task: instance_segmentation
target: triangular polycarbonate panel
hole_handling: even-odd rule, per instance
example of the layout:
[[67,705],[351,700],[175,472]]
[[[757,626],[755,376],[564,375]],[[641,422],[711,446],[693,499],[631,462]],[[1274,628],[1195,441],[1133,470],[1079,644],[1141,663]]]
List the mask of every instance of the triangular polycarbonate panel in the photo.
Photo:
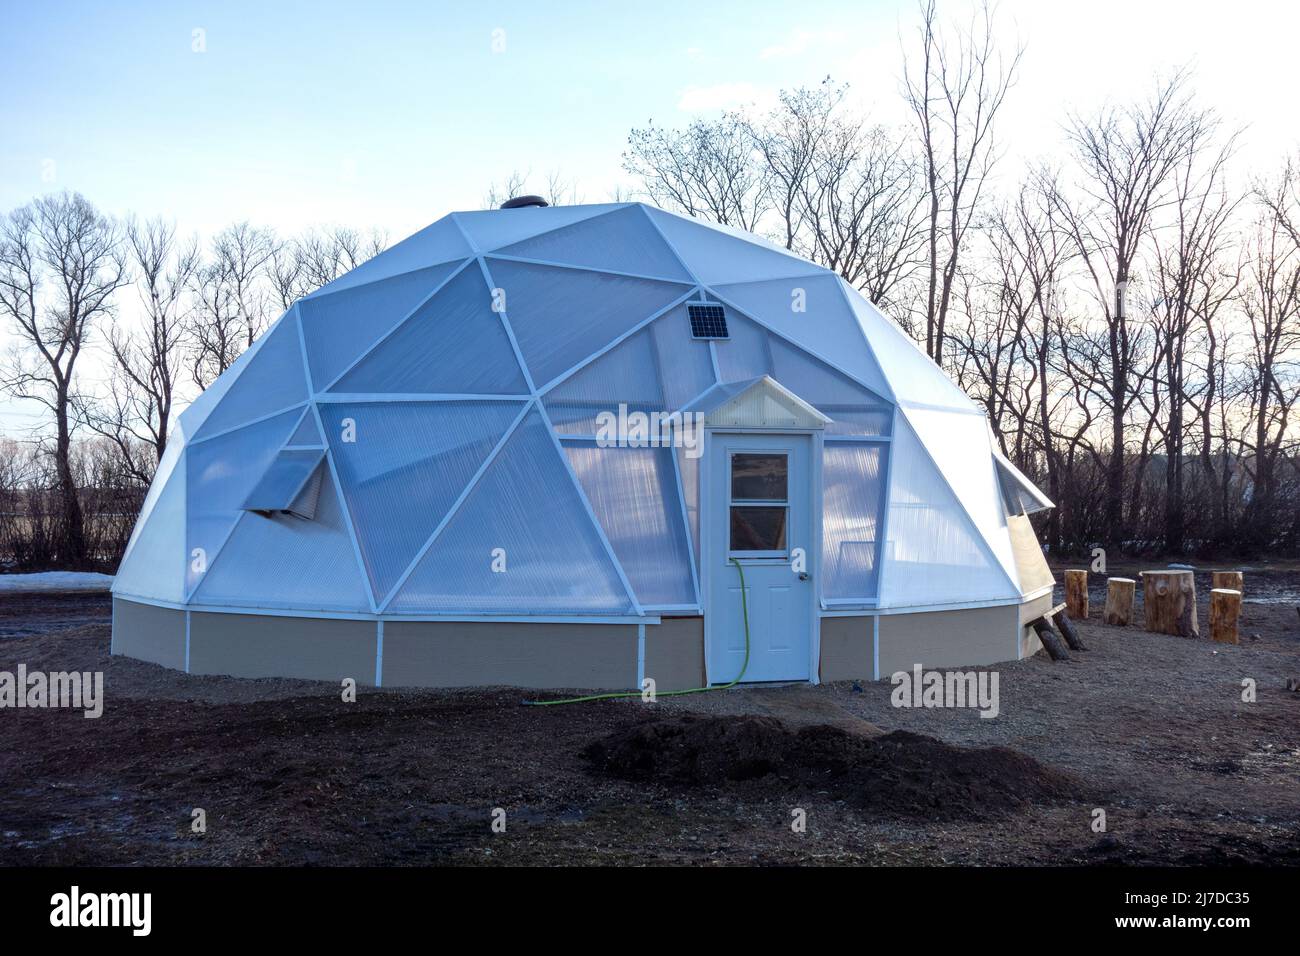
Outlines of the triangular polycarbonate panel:
[[908,407],[903,413],[976,526],[1011,578],[1017,580],[1016,566],[1007,525],[1001,487],[986,420],[981,416],[914,407]]
[[833,420],[826,426],[827,434],[887,435],[893,418],[893,406],[878,395],[773,334],[769,341],[773,362],[773,378]]
[[331,478],[325,474],[314,516],[309,520],[289,515],[245,514],[193,596],[193,602],[202,605],[370,612],[371,606]]
[[194,436],[196,441],[242,425],[306,400],[307,388],[295,315],[291,311],[271,330],[266,333],[267,339],[247,366],[240,372]]
[[1020,598],[1019,589],[982,541],[973,523],[906,420],[899,415],[890,446],[890,486],[880,596],[881,607],[921,607]]
[[715,384],[716,380],[708,342],[692,338],[691,328],[686,305],[681,305],[673,309],[648,327],[653,342],[666,410],[677,410]]
[[874,601],[877,597],[880,535],[883,528],[887,443],[825,442],[823,454],[823,547],[822,592],[824,599]]
[[759,325],[736,315],[730,315],[728,319],[729,339],[712,342],[717,358],[719,376],[722,382],[746,381],[772,374],[772,360],[769,347],[769,334]]
[[287,444],[294,446],[318,446],[323,444],[312,409],[308,406],[299,425]]
[[529,390],[499,314],[492,311],[492,298],[481,271],[475,265],[460,272],[339,380],[329,391],[348,393],[528,394]]
[[630,411],[652,412],[665,410],[650,333],[643,329],[580,369],[544,396],[545,408],[557,431],[563,434],[592,435],[596,434],[596,417],[604,411],[617,416],[621,403]]
[[625,204],[595,204],[570,206],[524,207],[508,210],[485,210],[453,213],[453,217],[473,241],[479,252],[489,252],[545,232],[562,228],[619,208]]
[[500,248],[497,254],[662,278],[685,282],[692,281],[675,255],[649,221],[639,206],[628,206]]
[[838,276],[820,275],[716,286],[713,291],[723,300],[734,305],[756,320],[803,348],[826,359],[888,400],[891,395],[886,379],[867,346],[865,335],[841,291]]
[[[191,558],[187,573],[187,588],[190,592],[199,584],[206,568],[211,566],[231,530],[242,515],[242,506],[249,493],[265,472],[298,422],[300,412],[295,410],[190,446],[186,449],[186,467],[187,555]],[[202,549],[202,555],[194,555],[194,549]]]
[[642,322],[688,294],[692,287],[682,284],[494,259],[489,267],[494,285],[504,296],[505,312],[536,386],[543,387]]
[[380,601],[389,592],[522,409],[522,402],[457,402],[346,404],[322,404],[320,409],[331,453],[374,591]]
[[185,463],[178,444],[176,465],[167,476],[160,471],[154,486],[159,491],[148,514],[141,516],[129,547],[115,575],[112,588],[114,594],[142,597],[177,603],[185,601],[187,557],[186,538],[186,496]]
[[564,450],[602,527],[642,606],[695,604],[690,562],[690,551],[670,448],[636,447],[598,447],[595,443],[567,444]]
[[364,284],[383,280],[443,263],[453,262],[471,257],[471,250],[462,233],[450,216],[446,216],[370,259],[314,292],[308,298],[323,296]]
[[531,411],[411,574],[386,610],[391,613],[454,612],[511,614],[534,613],[628,613],[633,609],[617,572],[541,417]]
[[[180,428],[174,428],[169,436],[165,451],[157,467],[124,553],[124,557],[129,556],[134,545],[163,491],[169,484],[180,463],[185,445]],[[183,471],[179,480],[184,485]]]
[[974,403],[916,344],[906,332],[883,314],[848,283],[840,280],[841,288],[866,334],[867,341],[877,363],[884,373],[896,402],[904,404],[915,404],[971,412],[979,412]]
[[[314,387],[318,391],[325,389],[336,377],[360,358],[369,347],[406,317],[462,264],[454,262],[439,265],[318,297],[303,299],[298,305]],[[465,268],[476,268],[472,262]]]
[[706,284],[743,282],[795,275],[804,276],[826,274],[826,270],[748,233],[646,207],[646,211],[689,270],[699,282]]

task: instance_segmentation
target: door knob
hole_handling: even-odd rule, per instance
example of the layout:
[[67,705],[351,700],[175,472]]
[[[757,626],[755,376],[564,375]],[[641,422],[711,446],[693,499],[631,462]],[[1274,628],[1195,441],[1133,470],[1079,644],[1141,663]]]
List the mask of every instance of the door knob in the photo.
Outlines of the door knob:
[[799,581],[805,581],[809,580],[809,575],[807,571],[797,573]]

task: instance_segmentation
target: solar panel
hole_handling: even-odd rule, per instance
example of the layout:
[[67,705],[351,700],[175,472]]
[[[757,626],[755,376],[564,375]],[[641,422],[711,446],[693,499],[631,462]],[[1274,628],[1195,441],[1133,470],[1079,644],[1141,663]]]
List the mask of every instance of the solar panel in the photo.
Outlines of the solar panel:
[[688,303],[688,312],[693,338],[700,339],[728,339],[729,335],[724,311],[722,306],[716,304],[702,303]]

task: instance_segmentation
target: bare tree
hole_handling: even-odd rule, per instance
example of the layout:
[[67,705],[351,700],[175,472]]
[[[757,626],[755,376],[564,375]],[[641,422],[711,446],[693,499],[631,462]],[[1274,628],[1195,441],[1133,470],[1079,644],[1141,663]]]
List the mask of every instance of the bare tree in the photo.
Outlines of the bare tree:
[[111,313],[113,295],[128,279],[118,226],[77,193],[46,196],[10,213],[0,225],[0,312],[8,318],[17,342],[0,375],[0,385],[8,394],[37,401],[52,414],[54,426],[53,450],[61,515],[58,562],[67,568],[83,567],[88,560],[84,518],[71,461],[78,361],[98,320]]
[[967,236],[999,156],[994,135],[996,119],[1016,79],[1023,45],[1005,54],[997,42],[994,8],[985,2],[967,27],[947,33],[939,24],[935,0],[924,0],[921,6],[920,53],[914,60],[904,56],[904,97],[915,119],[921,147],[928,212],[928,270],[925,301],[926,348],[932,359],[942,365],[948,312]]
[[187,332],[191,341],[191,377],[198,387],[205,388],[230,366],[237,357],[252,344],[269,322],[269,312],[275,301],[266,279],[278,245],[271,230],[251,226],[247,221],[228,226],[214,238],[209,259],[192,272],[190,285],[194,296],[194,307],[189,315]]
[[1106,407],[1111,427],[1105,515],[1106,541],[1117,544],[1124,528],[1126,431],[1129,409],[1135,399],[1134,376],[1139,373],[1140,339],[1127,313],[1127,297],[1139,255],[1152,234],[1154,217],[1167,206],[1175,173],[1204,140],[1203,130],[1212,121],[1208,113],[1194,108],[1186,91],[1186,75],[1181,73],[1159,86],[1151,100],[1119,110],[1108,108],[1090,119],[1072,118],[1067,130],[1079,170],[1078,200],[1059,191],[1054,200],[1076,247],[1101,314],[1105,363],[1091,370],[1093,386]]
[[651,125],[631,131],[623,162],[624,170],[640,178],[647,196],[659,206],[756,232],[770,208],[769,168],[757,157],[749,121],[739,112],[729,112],[712,121],[696,120],[683,130],[669,130]]
[[145,222],[130,220],[125,235],[142,307],[142,322],[139,326],[109,328],[106,338],[112,362],[110,386],[107,395],[83,403],[82,416],[91,429],[106,439],[119,455],[122,468],[136,480],[147,485],[166,449],[168,434],[182,375],[189,290],[199,266],[198,240],[177,241],[174,225],[156,218]]

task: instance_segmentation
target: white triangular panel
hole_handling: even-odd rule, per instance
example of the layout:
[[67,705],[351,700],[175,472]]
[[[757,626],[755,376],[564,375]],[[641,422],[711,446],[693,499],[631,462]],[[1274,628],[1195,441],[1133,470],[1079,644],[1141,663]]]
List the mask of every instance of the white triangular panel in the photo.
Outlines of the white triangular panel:
[[864,332],[877,363],[883,372],[896,401],[902,404],[916,404],[979,413],[978,409],[972,401],[914,342],[901,327],[885,316],[855,289],[841,278],[840,285]]
[[461,231],[450,218],[443,218],[405,239],[317,290],[304,299],[309,299],[426,268],[438,264],[469,257],[471,250]]
[[884,375],[870,352],[862,329],[840,290],[838,278],[830,274],[717,286],[711,289],[723,302],[732,305],[809,352],[828,361],[887,400],[893,397]]
[[161,468],[149,495],[159,492],[146,513],[138,522],[131,542],[114,579],[112,590],[115,595],[141,597],[181,604],[185,599],[187,557],[186,538],[186,481],[184,457],[177,443],[177,456],[169,464],[173,465],[165,475]]
[[697,280],[707,285],[763,280],[790,275],[811,276],[828,274],[826,270],[753,235],[727,227],[665,212],[651,207],[646,207],[646,212]]
[[470,238],[480,252],[490,252],[551,230],[559,229],[619,208],[625,204],[594,204],[573,206],[525,207],[507,210],[485,210],[453,213],[452,217]]
[[918,608],[1019,599],[1019,589],[994,556],[908,422],[898,415],[891,444],[890,480],[879,606],[890,608]]

